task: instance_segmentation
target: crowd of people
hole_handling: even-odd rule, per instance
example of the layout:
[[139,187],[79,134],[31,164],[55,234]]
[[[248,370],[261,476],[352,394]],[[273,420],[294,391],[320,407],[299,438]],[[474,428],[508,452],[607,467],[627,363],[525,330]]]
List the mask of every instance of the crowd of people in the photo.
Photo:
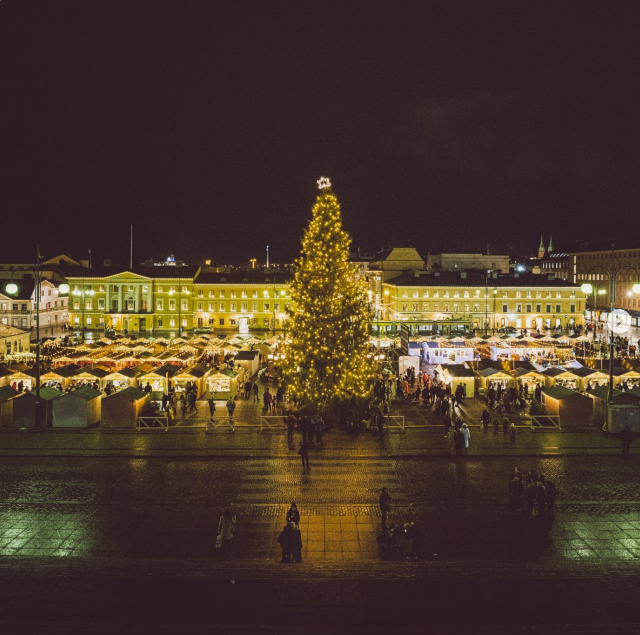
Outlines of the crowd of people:
[[530,469],[525,477],[520,469],[516,467],[510,477],[508,487],[510,512],[514,520],[522,520],[533,523],[542,535],[548,536],[555,519],[555,503],[558,496],[556,485],[542,474]]

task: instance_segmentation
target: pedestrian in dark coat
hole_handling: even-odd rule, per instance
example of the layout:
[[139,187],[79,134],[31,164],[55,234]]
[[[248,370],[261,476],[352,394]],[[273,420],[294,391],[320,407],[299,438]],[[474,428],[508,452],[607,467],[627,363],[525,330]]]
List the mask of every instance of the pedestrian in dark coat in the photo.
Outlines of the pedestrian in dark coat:
[[623,430],[620,435],[622,447],[622,456],[629,456],[630,446],[633,440],[633,434],[630,430],[629,426],[625,426]]
[[287,513],[287,522],[293,522],[297,527],[300,522],[300,514],[296,504],[296,502],[292,502],[289,510]]
[[293,529],[292,542],[292,557],[294,562],[298,563],[302,563],[302,543],[301,532],[299,528],[294,525]]
[[295,523],[287,523],[283,529],[277,540],[281,547],[281,563],[288,563],[292,562],[292,557],[294,549],[294,543],[293,545],[295,527]]
[[509,491],[510,507],[512,516],[516,516],[519,512],[520,508],[520,502],[522,490],[522,485],[521,481],[518,476],[514,474],[509,484]]
[[381,511],[382,517],[382,527],[383,531],[386,531],[386,521],[387,515],[390,511],[391,496],[388,492],[386,487],[383,487],[380,493],[379,500],[379,506]]
[[308,446],[307,439],[303,436],[298,452],[301,457],[302,463],[303,471],[310,471],[309,461]]
[[210,420],[213,421],[216,407],[215,402],[211,397],[209,400],[208,398],[208,403],[210,415]]

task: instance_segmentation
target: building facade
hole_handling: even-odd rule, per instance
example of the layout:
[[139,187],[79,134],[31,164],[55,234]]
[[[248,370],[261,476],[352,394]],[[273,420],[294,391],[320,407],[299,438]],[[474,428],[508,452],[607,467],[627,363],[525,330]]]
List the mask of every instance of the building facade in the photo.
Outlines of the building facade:
[[[384,322],[421,322],[423,327],[412,330],[426,333],[439,331],[444,333],[465,332],[469,329],[486,329],[492,331],[505,327],[513,327],[517,329],[547,329],[560,327],[569,329],[584,324],[585,296],[578,285],[554,277],[533,274],[521,275],[506,275],[495,272],[488,275],[477,271],[465,272],[407,273],[382,283],[383,304],[380,320]],[[385,329],[390,331],[389,324],[384,324]]]
[[223,330],[273,330],[282,328],[289,297],[286,274],[258,270],[220,272],[208,267],[142,267],[134,271],[120,270],[110,267],[100,270],[92,269],[78,277],[69,276],[71,305],[69,310],[72,328],[88,331],[103,329],[150,335],[154,332],[174,332],[180,329],[184,331],[207,327]]

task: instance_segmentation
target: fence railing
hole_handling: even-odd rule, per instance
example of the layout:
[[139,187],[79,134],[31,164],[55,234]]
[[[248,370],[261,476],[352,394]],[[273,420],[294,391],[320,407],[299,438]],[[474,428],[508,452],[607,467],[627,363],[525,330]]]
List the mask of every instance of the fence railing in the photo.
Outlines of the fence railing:
[[164,429],[165,432],[167,432],[169,428],[170,419],[166,416],[160,415],[155,416],[141,417],[138,418],[136,427],[138,431],[145,429]]
[[278,426],[268,420],[278,420],[283,423],[284,419],[282,416],[262,416],[258,423],[249,423],[232,420],[226,415],[223,416],[215,417],[213,419],[206,419],[205,432],[208,433],[218,430],[228,429],[233,431],[251,428],[256,428],[260,433],[267,429],[275,429],[276,427],[281,430],[285,428]]
[[531,415],[531,430],[542,429],[561,429],[561,425],[560,416],[556,415]]
[[385,415],[385,425],[389,432],[395,431],[402,432],[406,432],[405,421],[405,416],[397,416]]

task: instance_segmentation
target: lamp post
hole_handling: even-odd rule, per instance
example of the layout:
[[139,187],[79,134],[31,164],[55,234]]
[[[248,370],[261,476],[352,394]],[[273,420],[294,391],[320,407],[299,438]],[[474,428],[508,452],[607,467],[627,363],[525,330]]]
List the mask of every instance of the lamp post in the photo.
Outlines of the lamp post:
[[83,277],[82,282],[82,286],[80,290],[75,290],[71,293],[75,296],[81,297],[82,306],[81,307],[82,322],[81,333],[82,343],[86,342],[85,341],[85,309],[86,299],[85,299],[87,295],[92,296],[96,293],[93,289],[85,290],[85,281]]
[[[178,278],[178,337],[181,337],[182,333],[181,312],[181,296],[182,292],[181,287],[181,278]],[[169,294],[172,295],[174,294],[174,290],[170,290]],[[189,294],[188,290],[184,293]]]
[[[615,265],[615,253],[614,246],[612,246],[611,259],[611,266],[607,267],[599,265],[592,267],[587,273],[587,277],[593,270],[603,270],[608,274],[609,284],[610,303],[609,318],[610,322],[609,327],[609,383],[607,400],[610,405],[613,401],[613,374],[614,342],[613,313],[615,309],[616,279],[619,272],[625,269],[633,270],[638,278],[638,273],[636,269],[632,267],[624,265],[617,267]],[[587,294],[593,293],[593,287],[590,283],[586,283],[581,286],[581,290]],[[637,294],[640,293],[640,284],[635,283],[632,288],[632,292]]]
[[[13,271],[27,271],[32,275],[34,282],[34,293],[36,313],[36,380],[36,397],[34,413],[34,429],[41,429],[40,402],[40,379],[41,375],[40,360],[40,311],[42,274],[40,263],[40,256],[39,245],[37,245],[36,254],[36,262],[34,266],[20,266]],[[18,293],[18,287],[13,281],[13,273],[10,281],[6,286],[7,294],[14,295]],[[70,287],[66,284],[61,284],[59,288],[61,293],[67,293]]]

